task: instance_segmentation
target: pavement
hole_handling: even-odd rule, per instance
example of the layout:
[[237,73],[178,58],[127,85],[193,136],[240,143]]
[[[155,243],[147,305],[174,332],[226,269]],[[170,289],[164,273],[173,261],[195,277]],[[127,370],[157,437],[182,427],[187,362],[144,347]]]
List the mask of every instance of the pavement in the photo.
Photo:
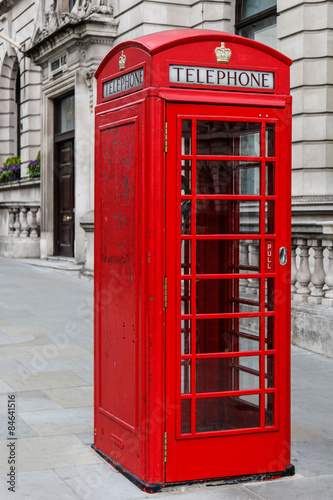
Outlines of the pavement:
[[93,282],[73,276],[65,266],[39,266],[37,261],[19,261],[0,258],[0,499],[63,500],[91,499],[124,500],[165,497],[183,500],[254,500],[258,499],[275,500],[327,500],[333,500],[333,360],[292,346],[292,462],[296,469],[296,476],[262,482],[255,481],[234,485],[223,485],[219,482],[169,488],[153,495],[144,493],[114,469],[92,450],[93,430]]

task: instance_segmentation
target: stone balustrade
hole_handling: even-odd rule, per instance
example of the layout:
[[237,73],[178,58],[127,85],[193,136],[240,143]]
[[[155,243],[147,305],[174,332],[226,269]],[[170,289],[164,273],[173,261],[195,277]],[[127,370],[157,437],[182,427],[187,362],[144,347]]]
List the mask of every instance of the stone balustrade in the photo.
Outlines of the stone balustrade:
[[0,203],[0,255],[5,257],[14,258],[40,258],[40,202],[19,202],[5,201]]
[[292,241],[291,268],[291,284],[292,300],[299,302],[303,302],[326,306],[333,306],[333,222],[321,222],[322,230],[320,233],[306,234],[293,234]]
[[8,235],[14,238],[28,238],[35,239],[39,238],[39,227],[38,220],[40,211],[40,207],[38,205],[30,204],[24,204],[21,203],[17,204],[11,204],[7,206],[8,212]]

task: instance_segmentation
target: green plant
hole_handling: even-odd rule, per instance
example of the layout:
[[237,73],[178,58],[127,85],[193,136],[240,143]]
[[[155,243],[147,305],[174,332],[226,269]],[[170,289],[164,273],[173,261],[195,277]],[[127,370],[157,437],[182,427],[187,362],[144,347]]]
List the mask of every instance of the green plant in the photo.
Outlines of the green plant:
[[29,178],[32,179],[38,177],[40,177],[40,150],[37,155],[36,160],[31,160],[28,165]]
[[21,162],[20,157],[10,157],[3,163],[3,167],[0,170],[0,183],[5,183],[13,181],[11,180],[16,180],[20,178]]

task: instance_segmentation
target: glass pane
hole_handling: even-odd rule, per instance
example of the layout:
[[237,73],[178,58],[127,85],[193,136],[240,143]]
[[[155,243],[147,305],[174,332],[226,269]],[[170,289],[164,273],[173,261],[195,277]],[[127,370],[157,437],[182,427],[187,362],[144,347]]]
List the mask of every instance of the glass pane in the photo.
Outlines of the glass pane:
[[184,195],[189,195],[191,194],[192,164],[191,160],[182,160],[181,165],[181,194]]
[[259,233],[260,223],[260,201],[216,200],[198,200],[196,210],[196,230],[197,234],[248,234]]
[[239,29],[238,34],[244,37],[252,39],[265,44],[275,49],[277,48],[277,33],[276,16],[274,15],[264,19],[256,21],[255,23],[243,27]]
[[234,352],[255,351],[259,350],[259,339],[260,317],[248,317],[250,318],[202,319],[197,319],[196,324],[196,353]]
[[[243,303],[253,308],[251,312],[259,312],[259,293],[255,295],[251,289],[244,292],[240,290],[239,280],[229,279],[199,279],[196,284],[196,291],[197,313],[200,314],[226,313],[241,312],[239,306]],[[253,279],[254,286],[259,292],[259,287],[260,279]]]
[[63,98],[60,103],[60,133],[62,133],[74,130],[75,124],[75,113],[74,100],[74,96],[68,96],[70,97]]
[[266,185],[265,194],[268,195],[274,195],[275,193],[274,172],[275,174],[275,163],[271,162],[267,162],[269,163],[266,163]]
[[191,391],[191,360],[182,360],[181,363],[181,394],[189,394]]
[[191,400],[189,399],[183,399],[181,402],[181,433],[190,433],[191,431]]
[[246,156],[255,157],[260,156],[260,132],[261,124],[252,122],[212,121],[197,121],[197,155],[216,155],[239,156]]
[[181,353],[182,355],[191,353],[191,320],[186,319],[182,319],[181,322]]
[[267,355],[265,361],[265,388],[273,388],[274,386],[274,356],[272,355]]
[[265,228],[266,234],[274,234],[275,230],[274,217],[274,207],[275,209],[274,201],[266,201],[265,204]]
[[259,356],[239,356],[241,357],[225,358],[197,359],[196,364],[196,389],[197,393],[203,393],[229,391],[237,391],[254,390],[259,389]]
[[244,1],[243,2],[243,12],[242,19],[246,18],[259,13],[268,9],[269,8],[276,6],[277,2],[277,0],[246,0]]
[[183,315],[192,313],[191,312],[191,282],[188,280],[181,280],[181,314]]
[[266,123],[266,156],[270,157],[274,157],[275,155],[275,124]]
[[266,349],[274,349],[274,318],[275,317],[271,316],[265,318],[265,322],[266,340]]
[[273,394],[266,394],[265,397],[265,425],[268,426],[274,426],[274,405],[275,395]]
[[192,140],[191,136],[192,132],[192,121],[190,120],[182,120],[182,155],[191,155],[192,147]]
[[274,278],[267,278],[265,281],[265,310],[268,311],[273,311],[274,309]]
[[260,163],[227,161],[209,160],[197,160],[197,194],[224,194],[247,195],[260,195]]
[[[196,240],[196,270],[197,274],[218,274],[241,273],[255,273],[259,272],[260,258],[260,244],[259,240]],[[248,286],[247,280],[244,280],[244,286]]]
[[181,271],[182,275],[191,274],[191,240],[182,240],[181,245]]
[[259,397],[257,397],[257,404],[247,402],[239,397],[223,397],[219,398],[201,398],[196,400],[196,432],[205,432],[238,429],[260,427]]

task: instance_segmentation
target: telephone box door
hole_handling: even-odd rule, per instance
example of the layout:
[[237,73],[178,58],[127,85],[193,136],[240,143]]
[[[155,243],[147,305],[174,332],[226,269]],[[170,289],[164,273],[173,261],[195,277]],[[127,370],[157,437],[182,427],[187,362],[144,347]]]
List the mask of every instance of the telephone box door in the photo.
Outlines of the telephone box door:
[[279,471],[283,471],[290,464],[289,449],[289,303],[290,180],[288,136],[289,108],[264,108],[236,106],[173,104],[167,104],[168,142],[166,173],[166,272],[168,288],[168,302],[166,310],[166,482]]

